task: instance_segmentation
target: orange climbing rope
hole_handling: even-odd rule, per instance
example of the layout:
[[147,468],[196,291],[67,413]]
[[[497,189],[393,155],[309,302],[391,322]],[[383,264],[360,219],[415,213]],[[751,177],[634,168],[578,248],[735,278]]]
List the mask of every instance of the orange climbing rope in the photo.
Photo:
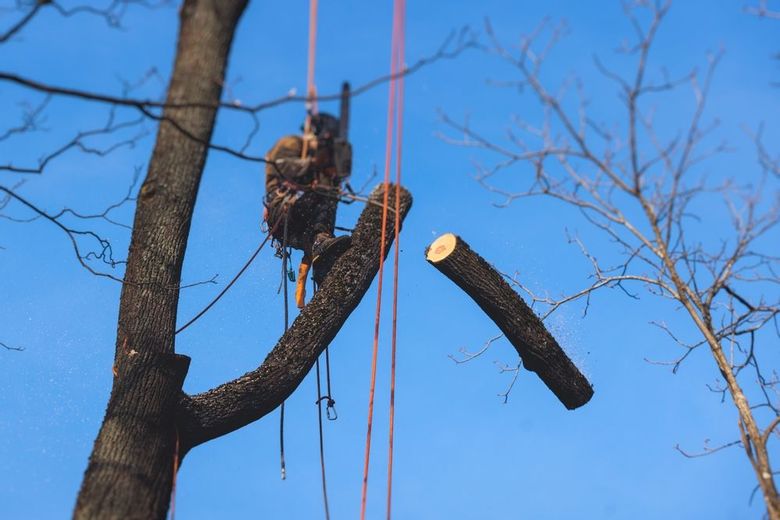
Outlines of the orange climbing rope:
[[396,154],[395,220],[394,233],[395,245],[393,283],[393,313],[391,337],[391,367],[388,476],[387,487],[387,519],[391,513],[392,467],[394,428],[394,410],[397,310],[400,212],[400,169],[402,127],[401,123],[402,109],[403,82],[398,76],[402,69],[404,56],[405,22],[405,0],[394,0],[391,49],[391,75],[394,79],[390,81],[387,118],[384,178],[384,191],[377,296],[369,394],[368,418],[362,489],[360,519],[365,520],[366,510],[375,389],[383,287],[386,232],[390,184],[390,171],[393,147],[393,132],[395,128]]
[[[403,128],[404,82],[403,75],[398,80],[396,127],[396,148],[395,165],[396,169],[395,188],[395,220],[394,225],[395,235],[394,268],[393,306],[392,315],[390,393],[389,412],[389,435],[386,514],[388,520],[391,518],[393,464],[394,446],[395,390],[397,338],[397,315],[400,239],[399,234],[401,222],[400,217],[400,196]],[[399,31],[396,73],[400,72],[404,67],[405,49],[405,0],[399,0]]]
[[307,66],[307,95],[309,98],[308,102],[310,105],[308,107],[312,113],[317,113],[316,96],[315,75],[316,53],[317,20],[318,12],[318,0],[310,0],[309,17],[308,61]]
[[306,105],[306,116],[304,126],[304,140],[302,150],[302,158],[307,157],[308,153],[309,143],[312,137],[311,120],[311,116],[318,112],[316,96],[315,71],[316,59],[316,44],[317,28],[318,6],[318,0],[310,0],[309,9],[308,48],[307,75],[307,81],[306,94],[307,98]]

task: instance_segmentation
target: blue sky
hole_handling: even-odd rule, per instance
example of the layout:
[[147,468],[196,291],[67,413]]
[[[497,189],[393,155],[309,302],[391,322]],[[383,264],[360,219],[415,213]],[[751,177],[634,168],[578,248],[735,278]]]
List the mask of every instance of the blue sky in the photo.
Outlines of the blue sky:
[[[586,319],[576,304],[549,317],[548,327],[595,386],[594,400],[577,411],[567,411],[532,373],[522,372],[507,404],[500,398],[511,376],[499,374],[494,362],[516,363],[515,351],[503,341],[474,362],[457,366],[447,357],[463,347],[476,351],[497,329],[464,294],[423,260],[423,250],[440,232],[455,231],[501,270],[518,271],[525,283],[556,296],[587,284],[588,264],[566,240],[566,230],[600,243],[576,212],[544,200],[529,200],[500,210],[473,179],[472,161],[489,158],[442,142],[438,109],[458,119],[468,115],[475,128],[499,137],[517,113],[532,120],[540,113],[530,96],[487,86],[486,80],[514,79],[514,72],[484,53],[468,52],[456,60],[439,62],[407,78],[403,175],[416,200],[401,239],[394,513],[398,519],[609,518],[733,519],[762,517],[761,497],[748,504],[755,478],[739,447],[689,461],[673,449],[677,443],[691,451],[737,439],[736,413],[705,388],[718,374],[706,351],[696,352],[676,375],[644,359],[673,359],[677,347],[648,321],[662,318],[687,338],[693,336],[678,308],[644,294],[638,302],[610,290],[595,297]],[[24,352],[0,352],[0,518],[60,518],[69,514],[108,398],[120,286],[94,277],[78,265],[65,235],[46,222],[19,224],[0,219],[0,341],[25,347]],[[315,384],[309,376],[288,402],[287,444],[288,480],[279,481],[277,414],[190,452],[179,474],[178,518],[321,518]],[[754,149],[742,130],[766,122],[767,143],[777,142],[779,66],[770,58],[779,48],[780,23],[745,15],[742,2],[677,1],[659,35],[652,63],[678,73],[704,65],[707,51],[725,50],[708,114],[721,120],[719,134],[734,150],[705,166],[712,174],[749,180],[757,171]],[[110,30],[102,20],[85,15],[64,19],[46,12],[10,43],[0,46],[0,69],[56,84],[120,95],[123,80],[135,82],[153,68],[159,75],[134,92],[139,97],[160,95],[170,70],[176,34],[176,9],[132,9],[126,14],[123,30]],[[594,72],[594,53],[623,71],[629,63],[612,52],[632,32],[618,2],[449,1],[408,3],[407,56],[410,63],[435,51],[450,31],[469,24],[478,32],[489,16],[498,35],[510,44],[546,17],[567,20],[570,32],[554,54],[548,72],[553,82],[574,71],[582,78],[599,119],[621,123],[625,117],[612,87]],[[185,391],[200,392],[256,367],[278,339],[283,326],[277,260],[266,250],[243,278],[209,314],[177,338],[177,351],[193,357]],[[213,152],[206,165],[184,266],[184,283],[218,275],[224,285],[260,241],[262,167]],[[327,470],[333,519],[358,516],[375,298],[374,287],[332,344],[333,384],[340,419],[326,424]],[[246,102],[267,100],[305,86],[307,3],[297,0],[284,3],[252,2],[240,23],[228,71],[229,95]],[[317,69],[319,92],[336,92],[344,79],[358,85],[388,72],[391,2],[321,1]],[[137,168],[145,169],[156,129],[147,123],[149,136],[102,159],[71,152],[54,161],[43,176],[27,176],[19,192],[53,212],[67,206],[89,213],[122,198]],[[0,143],[0,162],[30,163],[74,134],[104,123],[106,108],[57,98],[47,108],[46,131]],[[383,160],[387,88],[383,85],[353,100],[351,131],[355,157],[354,184],[360,185]],[[389,311],[381,349],[368,517],[384,515]],[[260,132],[248,151],[262,156],[278,136],[298,130],[304,107],[290,104],[262,113]],[[40,96],[0,83],[0,131],[19,122],[22,101],[41,102]],[[679,130],[691,108],[691,95],[684,91],[661,106],[663,129]],[[250,127],[248,120],[221,114],[214,141],[239,146]],[[222,286],[204,285],[182,292],[180,323],[196,313]],[[118,257],[125,253],[129,236],[123,229],[100,227],[111,235]],[[339,224],[350,226],[361,208],[356,204],[341,209]],[[703,240],[716,240],[721,230],[717,226],[701,229]],[[132,208],[122,208],[114,216],[131,223]],[[525,172],[520,167],[505,178],[509,186]],[[0,10],[0,28],[17,16]],[[23,178],[0,173],[3,186]],[[8,206],[6,214],[27,216],[19,207]],[[134,113],[118,111],[118,118],[133,119]]]

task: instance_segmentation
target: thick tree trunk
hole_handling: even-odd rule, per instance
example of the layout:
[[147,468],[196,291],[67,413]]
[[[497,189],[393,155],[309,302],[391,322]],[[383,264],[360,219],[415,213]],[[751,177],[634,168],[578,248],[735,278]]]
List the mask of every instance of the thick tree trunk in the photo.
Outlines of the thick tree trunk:
[[568,409],[574,409],[587,403],[593,395],[592,386],[568,357],[540,320],[496,270],[457,236],[448,233],[440,237],[426,249],[426,259],[468,294],[498,326],[517,351],[527,369],[536,373],[548,387]]
[[181,271],[192,214],[213,128],[229,52],[237,23],[248,0],[186,0],[181,8],[178,47],[167,98],[168,103],[195,103],[196,107],[165,110],[147,175],[138,199],[125,279],[121,297],[115,359],[115,378],[106,414],[91,455],[74,512],[74,518],[165,518],[171,487],[173,449],[176,435],[173,419],[189,360],[174,353],[174,337]]
[[[299,385],[325,347],[329,345],[369,288],[378,271],[380,254],[383,191],[381,187],[373,192],[354,229],[351,246],[337,261],[314,297],[303,309],[288,331],[284,334],[259,368],[205,393],[183,398],[178,419],[183,451],[235,430],[266,415],[280,405]],[[411,195],[401,187],[400,194],[400,214],[402,222],[411,207]],[[394,219],[391,215],[387,222],[385,251],[389,253],[394,234]],[[395,206],[395,188],[391,185],[388,204],[391,209]]]

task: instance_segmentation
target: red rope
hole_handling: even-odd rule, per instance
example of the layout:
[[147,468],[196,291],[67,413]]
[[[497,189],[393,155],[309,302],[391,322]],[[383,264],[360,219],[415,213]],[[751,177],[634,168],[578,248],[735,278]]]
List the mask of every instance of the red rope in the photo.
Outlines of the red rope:
[[308,46],[307,77],[307,90],[306,94],[307,98],[306,105],[307,112],[304,125],[304,140],[302,150],[302,158],[307,157],[309,148],[309,140],[311,137],[311,115],[318,112],[316,97],[315,72],[316,54],[317,19],[318,15],[318,0],[310,0],[309,11]]
[[[402,76],[398,79],[396,123],[396,141],[395,218],[394,227],[395,232],[394,273],[391,356],[390,391],[389,416],[389,438],[388,461],[386,518],[390,520],[391,516],[394,439],[395,395],[397,336],[397,321],[400,237],[400,195],[402,150],[403,116],[404,80]],[[401,71],[404,65],[405,49],[405,0],[398,0],[399,7],[398,48],[396,67],[396,72]]]
[[318,0],[310,0],[309,13],[309,26],[308,49],[307,78],[307,95],[309,98],[308,102],[312,113],[317,113],[316,98],[315,73],[316,53],[317,20],[318,12]]
[[[365,520],[369,471],[374,402],[383,286],[386,233],[390,184],[390,172],[392,157],[393,131],[396,121],[399,121],[396,130],[396,182],[400,181],[400,112],[397,105],[402,85],[397,79],[390,82],[387,118],[384,178],[384,188],[377,296],[369,394],[368,418],[361,501],[361,520]],[[400,219],[400,185],[396,185],[395,198],[395,235],[396,247],[394,272],[392,348],[391,384],[390,439],[390,456],[392,457],[392,447],[394,412],[394,388],[397,304],[398,272],[398,238]],[[399,70],[404,48],[402,43],[405,6],[404,0],[394,0],[391,51],[391,75],[396,76]],[[390,499],[390,485],[392,474],[392,460],[391,458],[388,467],[388,504]],[[388,505],[388,518],[390,513]]]

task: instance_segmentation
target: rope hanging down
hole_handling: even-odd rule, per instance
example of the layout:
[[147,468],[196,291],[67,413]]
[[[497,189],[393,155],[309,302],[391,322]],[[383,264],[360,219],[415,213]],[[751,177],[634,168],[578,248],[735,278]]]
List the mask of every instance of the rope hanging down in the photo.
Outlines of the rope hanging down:
[[302,150],[302,159],[308,155],[309,147],[309,143],[312,138],[311,117],[318,112],[316,96],[315,70],[316,60],[316,44],[317,28],[318,6],[318,0],[310,0],[309,9],[308,44],[307,75],[307,81],[306,94],[307,98],[305,106],[306,110],[306,116],[304,126],[304,140]]
[[405,0],[394,0],[391,51],[391,77],[395,78],[390,83],[389,91],[384,170],[384,191],[379,270],[370,381],[367,431],[361,501],[361,520],[365,520],[366,510],[375,389],[383,286],[386,230],[388,213],[390,174],[393,148],[393,132],[395,128],[395,163],[396,177],[394,238],[395,242],[393,281],[393,309],[391,337],[391,365],[389,439],[387,490],[387,519],[391,516],[392,470],[393,444],[396,346],[399,247],[401,158],[402,138],[403,79],[399,75],[404,63],[405,17]]
[[176,330],[174,334],[178,334],[187,328],[210,310],[227,292],[236,282],[250,266],[266,244],[271,238],[276,228],[269,230],[265,238],[238,272],[215,298],[210,301],[203,309],[187,322]]
[[[284,219],[282,253],[282,263],[281,284],[283,285],[284,325],[284,332],[286,333],[289,327],[289,311],[288,298],[287,275],[289,255],[288,252],[288,215],[285,211]],[[284,443],[284,430],[285,402],[283,401],[280,407],[280,465],[281,479],[286,480],[286,469]]]
[[[402,75],[398,80],[398,93],[396,121],[395,188],[395,217],[394,228],[395,232],[393,302],[391,340],[391,361],[389,415],[387,491],[386,511],[388,520],[391,518],[393,464],[394,446],[395,392],[396,368],[397,336],[398,286],[399,273],[400,234],[401,217],[400,200],[403,123],[404,91],[404,79]],[[397,55],[396,74],[403,70],[405,58],[405,0],[399,0],[399,34],[398,43],[399,49]]]
[[[304,133],[304,141],[303,152],[304,158],[308,153],[308,146],[312,136],[311,117],[318,113],[315,77],[317,24],[318,10],[318,0],[310,0],[309,11],[309,29],[307,75],[307,99],[306,108],[307,112]],[[322,415],[322,399],[327,399],[328,418],[330,419],[330,411],[333,406],[333,401],[330,391],[330,365],[326,347],[327,396],[323,397],[321,390],[320,365],[319,357],[316,362],[318,425],[318,433],[322,491],[325,519],[330,520],[329,505],[327,490],[327,486]]]
[[[312,116],[318,114],[315,77],[318,0],[310,0],[309,7],[307,82],[307,89],[306,116],[304,126],[304,136],[302,151],[302,158],[308,157],[310,141],[314,138],[311,123]],[[320,365],[319,357],[316,362],[317,391],[318,423],[320,459],[323,501],[324,511],[326,520],[330,519],[326,477],[324,446],[324,436],[322,420],[322,401],[326,399],[328,419],[331,419],[331,409],[335,412],[330,391],[330,364],[326,349],[326,360],[327,396],[322,396],[321,390]],[[280,451],[282,471],[283,480],[286,474],[284,458],[284,401],[281,406],[280,423]],[[287,319],[288,306],[287,299],[287,281],[284,277],[282,281],[285,285],[285,332],[288,326]],[[306,284],[306,271],[300,271],[298,284]],[[285,248],[284,259],[285,266],[289,258]],[[296,289],[296,300],[298,293],[298,289]]]

